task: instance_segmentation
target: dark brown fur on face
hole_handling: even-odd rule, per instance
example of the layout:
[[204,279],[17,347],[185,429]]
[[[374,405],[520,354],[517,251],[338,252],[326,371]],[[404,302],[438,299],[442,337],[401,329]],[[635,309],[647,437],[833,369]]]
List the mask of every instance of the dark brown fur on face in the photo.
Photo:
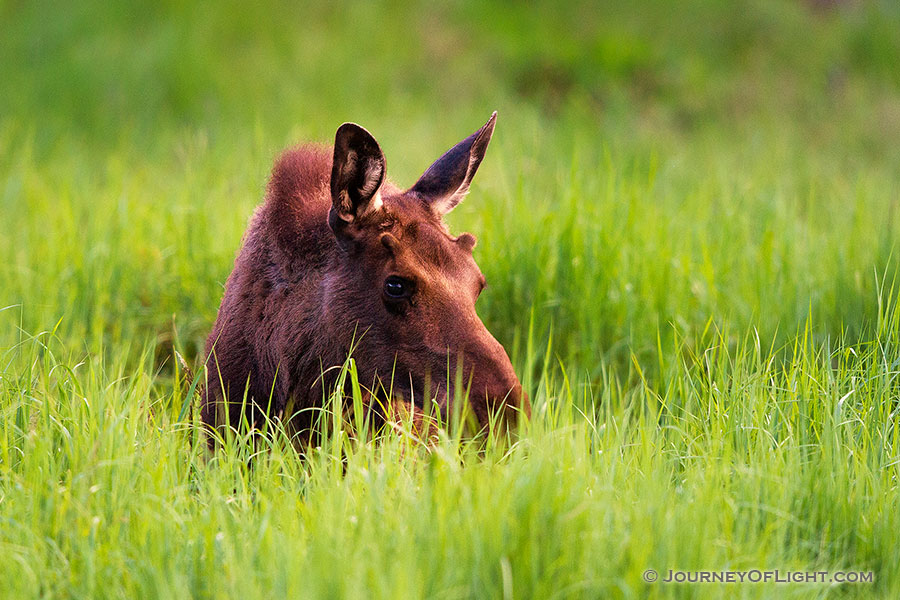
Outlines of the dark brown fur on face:
[[[311,408],[319,407],[334,382],[335,365],[342,364],[352,349],[363,385],[371,382],[374,393],[389,388],[392,399],[423,405],[426,388],[445,413],[456,397],[468,391],[470,403],[481,425],[487,424],[491,412],[531,411],[507,354],[476,315],[475,304],[485,280],[473,259],[474,237],[466,233],[454,238],[441,220],[465,195],[490,141],[497,113],[482,128],[440,157],[409,190],[403,191],[385,179],[385,159],[375,139],[360,126],[348,123],[338,129],[333,150],[306,145],[284,152],[274,167],[264,203],[256,210],[232,272],[206,350],[209,375],[202,403],[202,419],[209,426],[237,425],[244,416],[253,425],[265,414],[290,417],[299,431],[310,428]],[[459,379],[467,390],[452,389]],[[290,406],[295,416],[282,414]]]

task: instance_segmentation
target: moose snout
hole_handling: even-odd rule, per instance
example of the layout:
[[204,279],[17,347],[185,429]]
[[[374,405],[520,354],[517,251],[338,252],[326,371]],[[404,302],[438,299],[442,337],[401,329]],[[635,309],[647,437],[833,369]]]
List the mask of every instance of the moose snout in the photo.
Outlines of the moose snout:
[[487,411],[497,413],[507,420],[516,421],[516,411],[524,412],[525,416],[531,416],[530,403],[528,397],[514,373],[511,377],[507,376],[496,379],[485,388],[484,393]]
[[517,412],[524,412],[525,416],[530,416],[530,403],[503,347],[491,336],[478,353],[468,354],[466,358],[472,361],[473,379],[469,398],[475,413],[481,423],[485,425],[495,416],[508,423],[515,423],[517,419]]
[[509,373],[495,374],[488,375],[489,378],[485,385],[483,394],[486,399],[496,404],[503,404],[518,405],[522,395],[522,387],[520,383],[510,367]]

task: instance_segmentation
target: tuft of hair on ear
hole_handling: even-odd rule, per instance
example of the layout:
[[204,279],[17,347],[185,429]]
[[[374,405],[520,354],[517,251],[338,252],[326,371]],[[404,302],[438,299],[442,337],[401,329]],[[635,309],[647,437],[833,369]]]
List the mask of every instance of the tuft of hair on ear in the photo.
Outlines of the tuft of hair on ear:
[[497,114],[495,110],[485,125],[473,134],[454,146],[430,166],[409,191],[418,195],[429,207],[432,213],[440,217],[453,209],[467,194],[472,180],[484,157],[495,127]]

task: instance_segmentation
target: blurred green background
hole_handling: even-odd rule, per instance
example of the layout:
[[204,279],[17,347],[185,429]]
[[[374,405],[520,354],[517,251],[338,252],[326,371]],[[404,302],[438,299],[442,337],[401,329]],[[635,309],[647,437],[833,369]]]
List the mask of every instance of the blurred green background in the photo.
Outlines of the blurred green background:
[[658,332],[703,330],[708,321],[760,329],[765,337],[793,331],[812,312],[820,334],[856,328],[873,315],[875,279],[894,269],[900,124],[900,11],[894,2],[691,2],[494,4],[489,2],[411,3],[98,3],[5,2],[0,13],[0,168],[3,220],[0,254],[0,303],[22,305],[21,324],[30,332],[55,324],[93,349],[139,347],[147,336],[171,337],[173,317],[192,356],[211,322],[251,207],[260,201],[268,169],[280,149],[303,140],[330,141],[338,124],[350,120],[367,126],[383,144],[393,180],[408,186],[435,157],[499,110],[497,134],[472,196],[450,219],[455,230],[467,229],[481,238],[477,256],[491,284],[480,309],[503,343],[517,348],[531,313],[543,336],[553,327],[558,353],[591,371],[600,356],[613,360],[656,353]]
[[0,169],[4,226],[0,251],[1,303],[23,305],[22,324],[30,331],[51,326],[62,316],[61,331],[109,349],[172,331],[173,314],[192,355],[210,325],[244,227],[279,150],[303,140],[329,142],[341,121],[355,121],[369,128],[383,145],[392,179],[406,186],[443,150],[479,126],[494,109],[501,113],[496,136],[471,198],[449,220],[481,238],[477,257],[492,284],[481,305],[486,320],[508,346],[517,344],[531,313],[544,336],[553,326],[558,352],[590,371],[598,359],[655,353],[657,332],[702,330],[708,321],[760,329],[765,337],[793,331],[812,312],[817,331],[831,335],[873,316],[875,279],[895,269],[891,256],[899,227],[895,208],[900,161],[900,10],[895,2],[690,2],[497,4],[488,2],[408,3],[98,3],[5,2],[0,13]]

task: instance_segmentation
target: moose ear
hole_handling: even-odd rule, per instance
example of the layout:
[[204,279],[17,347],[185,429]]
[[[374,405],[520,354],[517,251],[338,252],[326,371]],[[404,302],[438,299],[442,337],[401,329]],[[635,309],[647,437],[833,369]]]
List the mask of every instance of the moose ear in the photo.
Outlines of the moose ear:
[[335,226],[346,225],[381,207],[380,187],[384,179],[386,165],[384,156],[377,142],[369,132],[360,126],[353,123],[343,123],[336,132],[330,187],[333,204],[329,221]]
[[437,216],[444,215],[454,208],[464,197],[468,191],[472,180],[484,156],[493,132],[497,115],[495,110],[485,125],[476,132],[453,147],[429,167],[409,191],[419,194]]

